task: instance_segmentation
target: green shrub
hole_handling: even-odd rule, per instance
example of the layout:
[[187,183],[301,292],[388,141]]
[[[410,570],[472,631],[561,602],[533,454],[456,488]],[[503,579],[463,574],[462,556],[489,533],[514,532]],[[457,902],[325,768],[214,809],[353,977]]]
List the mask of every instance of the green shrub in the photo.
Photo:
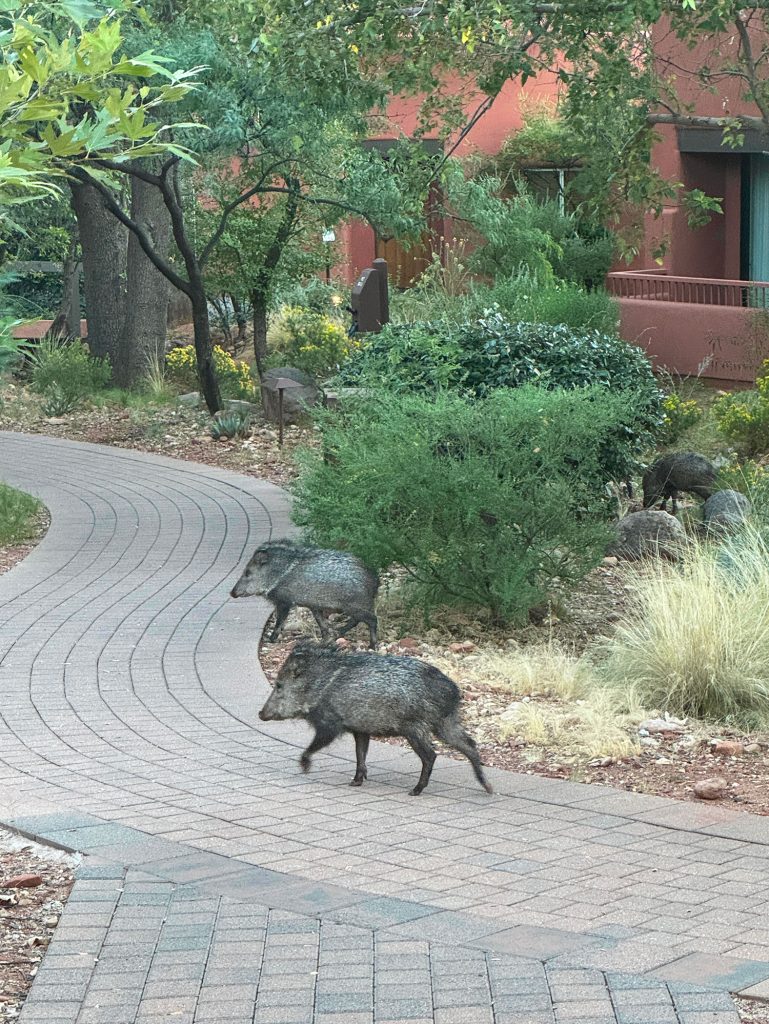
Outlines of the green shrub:
[[[255,395],[255,384],[248,364],[243,361],[236,360],[220,346],[214,346],[213,351],[214,368],[219,382],[221,393],[224,398],[252,401]],[[193,345],[174,347],[167,355],[165,368],[168,381],[183,391],[189,392],[195,390],[199,387],[195,349]]]
[[271,305],[273,312],[278,313],[283,306],[302,307],[332,316],[346,304],[349,288],[344,284],[337,282],[326,283],[321,277],[312,277],[304,281],[294,281],[279,289],[274,296]]
[[350,354],[359,347],[359,340],[349,337],[346,328],[338,321],[327,315],[308,308],[286,306],[281,309],[268,329],[268,341],[271,348],[271,361],[276,365],[291,365],[315,376],[326,375],[336,369],[349,358]]
[[322,439],[321,452],[306,452],[293,515],[314,543],[349,548],[377,570],[395,565],[405,568],[426,611],[442,603],[483,607],[499,620],[525,621],[529,609],[546,599],[554,585],[568,589],[600,561],[608,539],[606,497],[602,486],[604,450],[623,423],[625,399],[600,388],[566,391],[527,386],[474,401],[445,393],[430,397],[382,393],[343,407],[342,412],[315,412]]
[[627,579],[632,603],[629,615],[599,647],[601,673],[610,684],[636,693],[643,705],[679,716],[692,716],[751,728],[769,725],[769,549],[758,532],[743,531],[720,546],[693,544],[683,565],[672,565],[659,561],[641,571],[632,572]]
[[496,312],[476,322],[463,324],[446,322],[388,326],[379,334],[367,339],[362,348],[343,368],[338,378],[344,385],[385,386],[394,390],[433,393],[447,388],[472,397],[483,397],[500,388],[515,388],[527,383],[538,383],[547,388],[578,388],[596,384],[625,394],[625,415],[612,440],[603,451],[604,480],[624,480],[635,468],[637,454],[650,442],[661,421],[661,397],[650,363],[640,348],[596,331],[574,332],[563,326],[508,322]]
[[0,483],[0,545],[19,543],[34,535],[35,531],[35,520],[41,508],[40,502],[28,494],[19,491],[3,483]]
[[726,438],[740,445],[747,455],[769,451],[769,359],[762,364],[762,373],[756,378],[756,390],[733,393],[719,398],[714,404],[713,409],[719,429]]
[[67,414],[76,408],[80,400],[78,397],[70,393],[65,392],[58,384],[55,383],[48,386],[43,393],[43,400],[41,407],[43,414],[47,417],[60,417]]
[[80,341],[62,341],[58,339],[42,338],[29,355],[31,387],[38,393],[46,396],[55,391],[60,400],[69,402],[71,409],[82,399],[104,388],[110,380],[111,372],[109,361],[92,357]]
[[483,309],[478,308],[478,316],[482,315],[484,309],[496,308],[506,320],[556,325],[565,325],[575,331],[596,330],[606,334],[617,335],[619,322],[619,311],[617,302],[603,289],[587,290],[573,282],[557,280],[542,282],[529,275],[522,274],[515,277],[499,280],[489,289],[477,291],[477,297],[485,302]]
[[699,422],[702,416],[702,409],[695,399],[684,400],[676,391],[666,396],[662,403],[663,415],[663,422],[659,437],[660,443],[666,446],[674,445],[685,432],[689,430]]

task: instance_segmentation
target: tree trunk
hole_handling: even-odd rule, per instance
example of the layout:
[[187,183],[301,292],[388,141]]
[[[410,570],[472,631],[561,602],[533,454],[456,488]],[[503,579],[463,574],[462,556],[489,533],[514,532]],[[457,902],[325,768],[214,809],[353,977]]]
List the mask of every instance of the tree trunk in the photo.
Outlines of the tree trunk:
[[247,317],[240,300],[237,296],[232,295],[231,300],[234,314],[238,328],[235,343],[235,352],[245,342],[247,322]]
[[77,236],[77,230],[74,225],[71,231],[68,252],[63,261],[61,297],[58,309],[49,332],[54,337],[76,338],[80,336],[80,293],[79,289],[81,268],[77,256],[78,241]]
[[250,297],[252,305],[254,355],[257,371],[261,379],[266,369],[267,349],[267,332],[268,304],[266,294],[257,290],[253,290]]
[[222,408],[222,400],[214,368],[209,313],[205,290],[201,279],[193,284],[192,306],[193,312],[194,341],[197,361],[200,389],[209,411],[213,415]]
[[[134,386],[144,374],[148,365],[164,365],[170,284],[144,253],[135,234],[131,231],[128,241],[127,266],[126,314],[117,350],[113,359],[113,374],[116,385],[126,388]],[[170,218],[160,190],[136,177],[131,178],[131,218],[147,230],[157,252],[164,258],[168,255],[171,236]]]
[[89,348],[94,356],[115,359],[125,322],[128,231],[107,209],[101,196],[93,186],[71,182],[71,200],[77,221],[83,257],[83,277]]

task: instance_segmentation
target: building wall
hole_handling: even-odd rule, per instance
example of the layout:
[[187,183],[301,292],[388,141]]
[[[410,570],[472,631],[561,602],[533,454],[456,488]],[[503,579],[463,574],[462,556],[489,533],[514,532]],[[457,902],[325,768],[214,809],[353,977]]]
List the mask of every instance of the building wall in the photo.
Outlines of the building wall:
[[[508,135],[523,126],[525,105],[545,101],[555,101],[558,94],[558,83],[555,76],[549,75],[528,84],[523,88],[516,82],[507,82],[495,102],[457,147],[455,156],[466,156],[475,151],[490,154],[498,152]],[[374,231],[367,225],[358,221],[351,221],[337,232],[339,240],[337,248],[339,260],[334,273],[348,283],[352,283],[363,269],[369,266],[376,254]],[[413,136],[416,129],[421,98],[394,97],[386,112],[386,123],[375,137],[385,139]],[[467,83],[457,78],[448,79],[447,89],[456,94],[466,93],[465,112],[468,120],[483,101],[483,95],[468,88]],[[433,225],[433,233],[440,235],[444,226]]]

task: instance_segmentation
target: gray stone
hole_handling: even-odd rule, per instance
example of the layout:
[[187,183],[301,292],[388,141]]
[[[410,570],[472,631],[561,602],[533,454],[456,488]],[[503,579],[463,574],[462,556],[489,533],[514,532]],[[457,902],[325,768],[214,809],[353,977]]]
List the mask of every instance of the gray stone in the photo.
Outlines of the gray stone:
[[705,502],[703,509],[703,519],[706,530],[713,533],[726,533],[735,531],[745,524],[751,512],[751,504],[747,497],[742,493],[729,489],[725,489],[710,496]]
[[659,511],[645,510],[629,514],[615,524],[615,537],[608,550],[610,554],[630,560],[659,556],[675,560],[680,557],[681,550],[686,540],[685,530],[677,519],[665,512]]
[[306,417],[308,408],[315,406],[321,399],[321,391],[311,376],[300,369],[289,367],[281,367],[266,371],[262,379],[262,406],[265,418],[271,422],[277,423],[279,419],[279,395],[273,383],[281,378],[293,380],[302,386],[285,389],[283,395],[283,415],[285,423],[297,423]]
[[178,403],[194,408],[198,408],[202,405],[202,401],[199,392],[195,391],[178,396]]

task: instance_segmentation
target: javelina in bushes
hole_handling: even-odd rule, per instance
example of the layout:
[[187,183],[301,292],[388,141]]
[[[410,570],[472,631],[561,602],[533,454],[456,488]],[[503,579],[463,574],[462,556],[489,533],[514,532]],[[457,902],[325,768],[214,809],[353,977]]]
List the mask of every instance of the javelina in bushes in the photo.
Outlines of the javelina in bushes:
[[297,606],[309,608],[325,640],[328,634],[328,624],[323,613],[340,612],[350,617],[340,635],[344,635],[362,621],[369,627],[371,647],[376,647],[378,622],[373,608],[379,584],[379,578],[351,553],[299,546],[287,540],[264,543],[255,552],[231,592],[231,597],[264,596],[276,606],[276,621],[270,639],[275,642],[292,607]]
[[488,793],[492,791],[485,777],[475,742],[459,723],[461,695],[457,685],[437,669],[415,658],[367,653],[345,653],[306,640],[296,647],[280,670],[272,693],[258,716],[265,721],[298,718],[307,720],[316,730],[315,736],[300,758],[302,771],[309,771],[312,754],[327,746],[342,733],[349,732],[354,735],[356,751],[356,773],[350,785],[360,786],[367,777],[366,758],[370,737],[400,736],[406,739],[422,762],[422,770],[412,795],[419,795],[428,783],[436,757],[430,734],[467,757],[479,782]]
[[693,452],[678,452],[663,456],[649,467],[643,477],[643,505],[645,509],[651,508],[661,501],[661,508],[665,511],[668,497],[672,499],[673,515],[676,511],[676,501],[679,491],[692,493],[706,499],[714,492],[716,481],[716,469],[706,457]]

